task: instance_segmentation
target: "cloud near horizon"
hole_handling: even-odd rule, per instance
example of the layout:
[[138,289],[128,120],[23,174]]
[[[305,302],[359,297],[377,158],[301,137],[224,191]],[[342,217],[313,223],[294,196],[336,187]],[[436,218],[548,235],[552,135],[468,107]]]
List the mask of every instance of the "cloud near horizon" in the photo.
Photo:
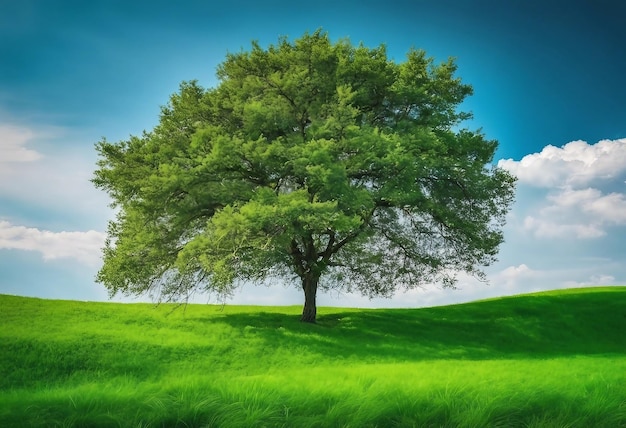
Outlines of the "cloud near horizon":
[[0,249],[35,251],[40,253],[45,261],[60,259],[73,259],[82,264],[93,267],[98,266],[101,261],[101,249],[104,245],[105,237],[104,233],[92,230],[84,232],[68,231],[55,232],[22,226],[16,226],[7,221],[0,221]]
[[527,155],[519,161],[508,159],[499,161],[498,166],[506,169],[518,177],[520,185],[543,189],[548,191],[538,209],[526,214],[522,223],[524,230],[539,238],[565,238],[592,239],[606,236],[609,228],[626,225],[626,185],[624,181],[626,174],[626,138],[615,140],[603,140],[595,144],[589,144],[583,141],[573,141],[561,147],[547,146],[540,152]]

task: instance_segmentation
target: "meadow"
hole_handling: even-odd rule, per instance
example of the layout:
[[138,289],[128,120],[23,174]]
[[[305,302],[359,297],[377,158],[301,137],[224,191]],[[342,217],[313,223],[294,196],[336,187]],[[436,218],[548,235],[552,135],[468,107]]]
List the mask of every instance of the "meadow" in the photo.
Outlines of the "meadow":
[[611,427],[626,427],[626,287],[604,287],[547,292],[441,307],[414,309],[364,309],[318,308],[318,324],[299,323],[300,307],[285,307],[189,305],[176,309],[174,305],[128,304],[46,300],[0,295],[0,427]]

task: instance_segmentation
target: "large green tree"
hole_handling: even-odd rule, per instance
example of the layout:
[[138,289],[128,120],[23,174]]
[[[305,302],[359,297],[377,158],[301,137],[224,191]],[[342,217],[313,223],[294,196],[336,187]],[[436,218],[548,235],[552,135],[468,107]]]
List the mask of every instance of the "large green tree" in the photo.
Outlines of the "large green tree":
[[437,64],[421,50],[410,50],[404,63],[388,59],[385,47],[370,48],[343,40],[333,44],[326,33],[318,31],[293,41],[283,38],[266,49],[253,42],[251,50],[229,54],[218,69],[219,84],[206,90],[194,82],[185,82],[162,109],[159,124],[151,131],[118,143],[100,142],[96,145],[100,156],[93,183],[110,194],[118,215],[109,225],[103,265],[96,278],[113,294],[153,293],[165,301],[184,299],[197,290],[229,295],[240,282],[262,283],[277,278],[298,279],[305,295],[302,321],[315,322],[317,289],[337,288],[373,296],[390,296],[397,288],[411,288],[434,282],[453,287],[457,271],[484,277],[482,268],[493,262],[503,238],[501,229],[514,195],[514,177],[491,164],[498,143],[459,125],[471,115],[458,111],[458,106],[473,90],[455,76],[456,66],[452,60]]

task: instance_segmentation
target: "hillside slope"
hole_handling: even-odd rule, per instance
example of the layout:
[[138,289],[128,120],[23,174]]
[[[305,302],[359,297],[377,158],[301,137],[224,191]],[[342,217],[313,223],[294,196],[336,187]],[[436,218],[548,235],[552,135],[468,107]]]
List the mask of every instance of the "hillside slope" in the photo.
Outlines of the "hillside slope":
[[[603,414],[614,427],[626,422],[626,355],[626,287],[605,287],[532,294],[450,306],[419,309],[360,309],[320,308],[318,326],[298,322],[299,307],[261,307],[190,305],[176,309],[169,305],[96,303],[46,300],[0,295],[0,404],[0,420],[6,427],[32,417],[28,425],[103,426],[136,426],[150,420],[153,426],[211,426],[210,415],[221,415],[213,426],[368,426],[408,426],[424,424],[463,426],[468,409],[445,410],[431,397],[422,404],[435,407],[432,414],[410,409],[418,391],[458,386],[459,390],[445,400],[462,400],[486,396],[478,426],[498,416],[512,423],[511,414],[525,423],[537,412],[557,424],[574,416],[588,423]],[[603,407],[578,415],[596,387],[601,393]],[[520,395],[520,384],[538,391],[552,391],[547,399]],[[490,404],[495,383],[508,404]],[[402,418],[382,405],[394,407],[408,399]],[[561,400],[569,406],[554,414],[549,400]],[[255,410],[232,410],[230,406],[251,401]],[[376,400],[367,407],[373,414],[354,413],[369,399]],[[172,400],[181,397],[155,410],[153,400]],[[397,396],[393,405],[384,396],[392,391]],[[514,388],[519,402],[512,400],[508,387]],[[523,379],[512,377],[512,367]],[[418,378],[406,373],[422,373]]]

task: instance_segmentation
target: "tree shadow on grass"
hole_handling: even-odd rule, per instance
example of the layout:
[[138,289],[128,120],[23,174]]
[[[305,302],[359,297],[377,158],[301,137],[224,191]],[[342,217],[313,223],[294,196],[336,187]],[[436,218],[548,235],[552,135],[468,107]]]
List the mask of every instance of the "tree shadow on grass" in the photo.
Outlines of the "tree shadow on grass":
[[524,296],[452,306],[421,309],[348,310],[320,309],[317,324],[313,325],[299,322],[297,317],[278,313],[253,312],[223,315],[219,317],[203,318],[208,323],[226,323],[245,337],[253,337],[264,341],[264,348],[302,351],[328,358],[383,362],[410,361],[434,359],[456,359],[543,358],[578,355],[626,354],[626,292],[596,292],[576,294]]

